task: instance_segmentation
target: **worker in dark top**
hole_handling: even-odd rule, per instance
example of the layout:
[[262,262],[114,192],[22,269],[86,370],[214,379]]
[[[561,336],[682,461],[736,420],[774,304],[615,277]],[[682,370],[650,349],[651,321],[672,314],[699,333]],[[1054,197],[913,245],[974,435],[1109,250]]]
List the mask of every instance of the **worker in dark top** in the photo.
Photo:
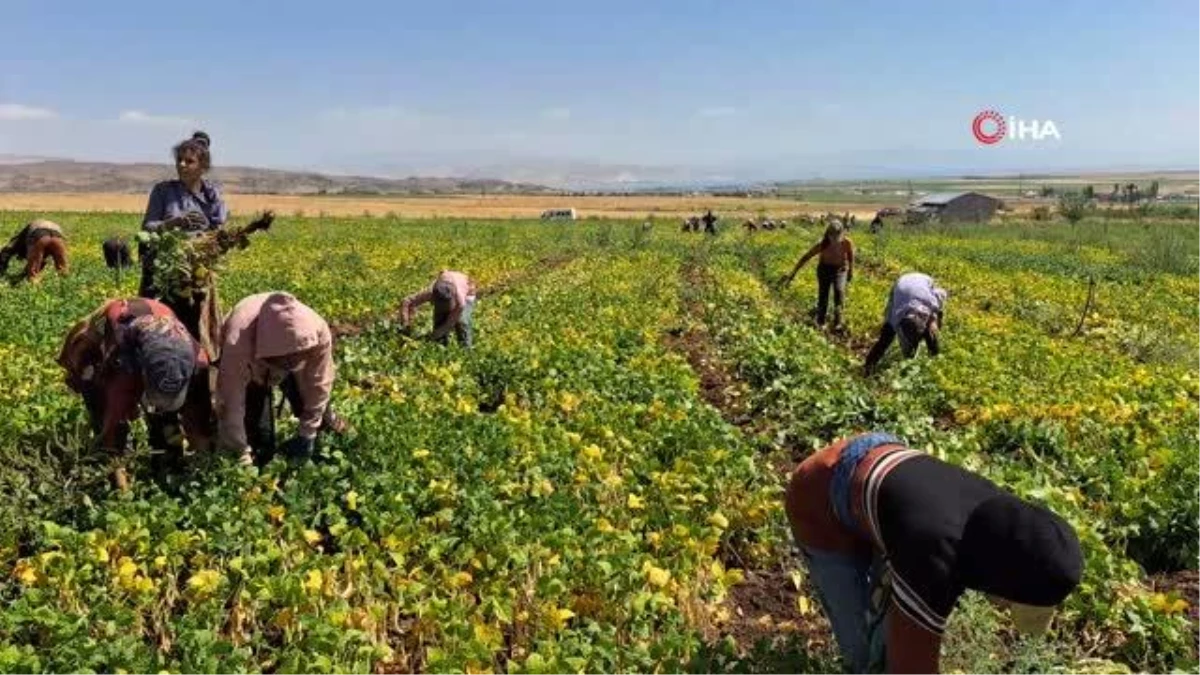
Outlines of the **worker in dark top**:
[[709,234],[715,235],[716,233],[715,224],[718,219],[713,213],[710,208],[701,219],[704,225],[704,231]]
[[124,239],[117,237],[110,237],[101,244],[106,266],[110,269],[121,269],[130,267],[132,263],[131,251],[128,244]]
[[1051,511],[1022,500],[976,474],[913,449],[889,434],[871,433],[843,439],[819,451],[800,464],[790,480],[785,499],[787,515],[847,667],[853,672],[938,672],[943,630],[960,596],[967,589],[983,592],[995,603],[1010,610],[1017,629],[1028,634],[1046,630],[1056,608],[1080,583],[1083,563],[1079,542],[1071,526]]

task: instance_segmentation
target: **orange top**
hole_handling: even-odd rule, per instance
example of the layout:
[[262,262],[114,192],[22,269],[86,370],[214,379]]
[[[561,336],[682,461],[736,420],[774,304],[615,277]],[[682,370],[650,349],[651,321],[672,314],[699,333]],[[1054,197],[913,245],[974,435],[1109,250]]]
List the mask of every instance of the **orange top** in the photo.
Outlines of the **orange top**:
[[852,241],[847,237],[843,236],[842,241],[827,245],[824,238],[816,244],[802,257],[801,264],[816,255],[820,255],[820,263],[841,268],[853,268],[854,248]]

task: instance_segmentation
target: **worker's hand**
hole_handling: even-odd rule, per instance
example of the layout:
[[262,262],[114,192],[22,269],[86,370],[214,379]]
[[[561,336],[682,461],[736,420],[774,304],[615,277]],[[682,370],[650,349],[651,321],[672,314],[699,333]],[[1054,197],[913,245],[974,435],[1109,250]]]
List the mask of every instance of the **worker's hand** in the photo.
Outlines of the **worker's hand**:
[[205,228],[208,224],[208,219],[201,213],[197,211],[189,211],[185,216],[185,222],[191,227],[196,229]]
[[182,215],[167,220],[162,223],[162,230],[166,230],[181,229],[187,226],[188,222],[187,217]]
[[254,455],[251,446],[247,445],[237,451],[236,453],[239,459],[239,463],[244,466],[253,466],[254,462]]
[[315,439],[297,435],[288,440],[281,446],[281,450],[289,459],[298,460],[304,460],[310,458],[315,448]]

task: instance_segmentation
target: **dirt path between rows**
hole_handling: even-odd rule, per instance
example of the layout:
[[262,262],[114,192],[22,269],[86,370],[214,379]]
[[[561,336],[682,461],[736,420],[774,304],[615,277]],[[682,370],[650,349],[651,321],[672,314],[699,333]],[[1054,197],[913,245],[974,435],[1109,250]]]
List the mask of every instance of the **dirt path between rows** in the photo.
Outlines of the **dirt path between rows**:
[[1154,591],[1166,593],[1174,591],[1188,603],[1188,609],[1184,610],[1192,620],[1192,644],[1196,655],[1200,655],[1200,571],[1186,569],[1186,571],[1163,574],[1159,574],[1151,578],[1151,586]]
[[[762,644],[800,643],[812,652],[832,649],[833,639],[827,622],[810,598],[816,596],[803,580],[798,589],[789,572],[803,566],[788,545],[788,551],[771,566],[743,568],[744,581],[732,588],[726,600],[729,618],[718,630],[720,640],[725,634],[734,638],[742,655],[749,656]],[[748,436],[755,436],[763,431],[761,421],[750,408],[749,389],[723,361],[703,319],[704,307],[699,295],[714,282],[710,274],[694,260],[685,260],[680,273],[680,294],[685,327],[669,332],[662,340],[666,347],[684,356],[700,381],[700,397],[719,412],[724,420],[740,429]],[[781,484],[785,482],[791,466],[790,462],[769,467]],[[725,561],[732,568],[737,561]]]

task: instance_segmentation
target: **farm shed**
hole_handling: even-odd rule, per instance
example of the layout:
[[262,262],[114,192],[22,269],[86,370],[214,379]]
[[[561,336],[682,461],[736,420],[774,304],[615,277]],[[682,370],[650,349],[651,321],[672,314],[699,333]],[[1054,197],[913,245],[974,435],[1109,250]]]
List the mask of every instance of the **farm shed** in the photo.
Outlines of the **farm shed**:
[[911,205],[910,210],[925,216],[936,217],[944,221],[984,222],[990,219],[1003,204],[999,199],[976,192],[962,192],[960,193],[933,193],[920,198]]

